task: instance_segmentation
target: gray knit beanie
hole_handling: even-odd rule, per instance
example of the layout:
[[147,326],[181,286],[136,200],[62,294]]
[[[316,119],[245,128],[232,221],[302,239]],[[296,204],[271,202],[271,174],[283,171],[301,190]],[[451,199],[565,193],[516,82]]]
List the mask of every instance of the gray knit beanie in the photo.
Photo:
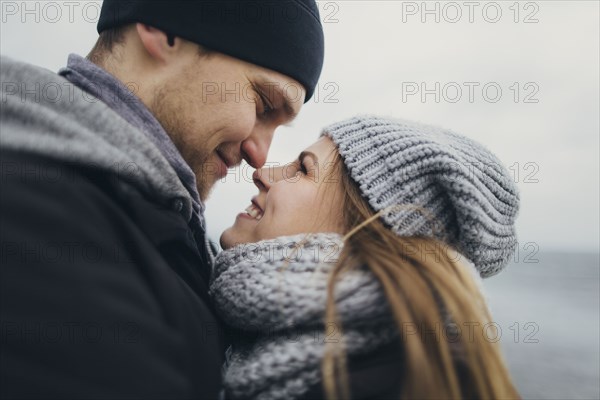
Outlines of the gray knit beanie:
[[399,236],[429,236],[438,238],[453,247],[473,263],[482,277],[489,277],[497,273],[507,264],[517,245],[514,222],[519,209],[519,196],[517,188],[508,172],[496,156],[475,141],[448,130],[409,121],[368,116],[358,116],[324,128],[322,135],[330,137],[336,145],[352,178],[358,185],[362,194],[376,212],[384,210],[383,220]]

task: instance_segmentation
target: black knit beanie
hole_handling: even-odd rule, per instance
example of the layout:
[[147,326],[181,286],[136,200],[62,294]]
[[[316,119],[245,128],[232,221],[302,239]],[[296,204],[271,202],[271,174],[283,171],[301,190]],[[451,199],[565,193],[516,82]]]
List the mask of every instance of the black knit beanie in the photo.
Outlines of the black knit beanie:
[[99,33],[125,24],[139,22],[152,26],[169,34],[183,38],[228,55],[284,74],[300,82],[306,89],[305,103],[310,99],[314,91],[322,69],[324,53],[324,39],[317,6],[314,0],[149,0],[104,0],[97,29]]

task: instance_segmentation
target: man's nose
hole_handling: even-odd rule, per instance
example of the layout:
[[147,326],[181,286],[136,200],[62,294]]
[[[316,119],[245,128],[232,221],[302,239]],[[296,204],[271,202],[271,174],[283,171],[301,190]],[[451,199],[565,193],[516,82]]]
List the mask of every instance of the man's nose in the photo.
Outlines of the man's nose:
[[268,153],[273,137],[275,129],[272,127],[264,127],[261,129],[256,129],[247,139],[242,142],[241,149],[242,157],[248,164],[254,168],[262,168],[266,161]]

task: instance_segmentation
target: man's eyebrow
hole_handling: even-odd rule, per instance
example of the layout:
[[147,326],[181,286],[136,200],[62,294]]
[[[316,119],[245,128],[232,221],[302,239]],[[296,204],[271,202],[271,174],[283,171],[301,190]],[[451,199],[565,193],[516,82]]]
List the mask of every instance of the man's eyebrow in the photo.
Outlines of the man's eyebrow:
[[298,115],[298,113],[292,106],[288,97],[284,94],[282,89],[278,82],[274,82],[264,75],[260,73],[259,78],[262,82],[261,86],[267,87],[267,96],[271,91],[276,90],[283,100],[283,109],[289,121],[286,125],[290,124]]
[[283,89],[278,86],[280,85],[275,85],[276,89],[283,100],[283,109],[288,121],[285,125],[287,126],[291,125],[291,124],[297,116],[299,112],[295,111],[286,95],[283,93]]
[[293,109],[285,95],[282,94],[283,100],[283,106],[285,113],[287,115],[289,122],[285,125],[292,123],[294,119],[298,116],[298,112]]

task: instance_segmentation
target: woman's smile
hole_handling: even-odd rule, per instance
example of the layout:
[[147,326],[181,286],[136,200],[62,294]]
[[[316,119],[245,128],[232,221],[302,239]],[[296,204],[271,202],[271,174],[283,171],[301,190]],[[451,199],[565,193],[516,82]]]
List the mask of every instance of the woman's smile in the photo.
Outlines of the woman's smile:
[[263,216],[263,210],[259,207],[253,201],[245,210],[246,214],[252,218],[257,220],[260,221]]
[[[253,176],[254,182],[260,193],[251,199],[251,203],[236,219],[234,225],[226,230],[221,237],[221,245],[225,248],[229,248],[239,243],[247,243],[276,237],[282,234],[292,234],[308,232],[339,232],[341,218],[340,209],[336,207],[336,198],[339,194],[338,183],[327,179],[326,174],[319,173],[319,165],[329,165],[336,154],[334,143],[328,138],[322,138],[306,149],[294,162],[275,168],[258,169]],[[242,221],[252,221],[247,223]]]

